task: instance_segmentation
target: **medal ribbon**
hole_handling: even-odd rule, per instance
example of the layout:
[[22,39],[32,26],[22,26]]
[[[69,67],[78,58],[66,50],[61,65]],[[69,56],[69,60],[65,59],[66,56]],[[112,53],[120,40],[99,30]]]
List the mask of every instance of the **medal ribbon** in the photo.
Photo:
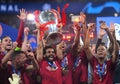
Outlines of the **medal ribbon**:
[[101,79],[103,75],[103,74],[105,71],[106,62],[104,62],[103,66],[102,64],[102,69],[100,71],[100,64],[98,64],[98,72]]
[[15,73],[20,76],[20,74],[21,74],[19,70],[17,70],[17,73],[14,66],[12,64],[12,72]]
[[57,67],[55,63],[56,62],[48,62],[48,65],[53,68],[55,69]]
[[73,66],[74,69],[79,65],[80,61],[80,57],[77,57],[74,64],[74,68]]
[[66,68],[68,64],[68,60],[66,56],[65,56],[62,61],[61,64],[62,68]]

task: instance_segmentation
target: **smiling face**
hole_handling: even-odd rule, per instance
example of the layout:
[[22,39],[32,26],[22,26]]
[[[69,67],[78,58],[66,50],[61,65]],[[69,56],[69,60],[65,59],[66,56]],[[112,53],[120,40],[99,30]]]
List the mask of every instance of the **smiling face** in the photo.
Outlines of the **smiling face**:
[[105,46],[101,45],[97,48],[97,57],[100,58],[105,58],[107,55],[107,48]]
[[45,52],[44,57],[48,60],[46,61],[51,61],[49,62],[54,61],[56,55],[55,54],[55,50],[52,48],[47,48]]
[[12,41],[10,37],[8,36],[7,36],[3,38],[1,43],[2,49],[3,49],[7,51],[9,51],[12,47]]

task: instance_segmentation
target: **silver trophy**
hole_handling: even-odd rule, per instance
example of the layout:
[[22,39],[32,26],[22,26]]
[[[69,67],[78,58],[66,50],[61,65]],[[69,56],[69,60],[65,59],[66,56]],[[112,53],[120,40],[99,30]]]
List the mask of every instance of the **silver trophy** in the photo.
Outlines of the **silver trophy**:
[[55,23],[53,24],[49,24],[47,25],[48,29],[49,34],[50,33],[55,32],[57,32],[58,28],[57,27],[58,22],[57,19],[52,11],[48,10],[44,10],[46,11],[42,11],[39,16],[39,19],[41,24],[44,24],[48,22],[53,21]]
[[[44,39],[46,39],[47,43],[47,45],[51,46],[56,45],[62,41],[62,34],[61,34],[57,32],[58,30],[57,25],[59,21],[58,22],[58,18],[60,18],[60,17],[59,13],[55,10],[54,11],[52,10],[47,10],[40,12],[38,16],[38,19],[41,25],[42,23],[43,25],[47,23],[48,23],[45,27],[46,27],[49,29],[45,31],[44,34]],[[50,22],[54,22],[54,25],[53,23],[49,23]]]

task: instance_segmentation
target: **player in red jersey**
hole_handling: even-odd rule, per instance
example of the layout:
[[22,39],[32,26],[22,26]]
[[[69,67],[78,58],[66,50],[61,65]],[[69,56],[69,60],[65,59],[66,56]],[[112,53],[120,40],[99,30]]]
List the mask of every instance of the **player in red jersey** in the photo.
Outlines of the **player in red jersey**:
[[56,55],[56,50],[51,46],[47,46],[43,47],[43,45],[42,41],[43,43],[40,33],[39,29],[38,32],[37,39],[38,37],[37,42],[38,42],[37,55],[37,59],[39,63],[40,70],[39,71],[41,77],[42,83],[43,84],[62,84],[62,72],[61,67],[59,63],[59,60]]
[[[61,47],[63,55],[59,55],[59,52],[57,52],[57,55],[60,60],[59,62],[61,66],[62,70],[62,81],[63,83],[61,84],[73,84],[72,79],[72,75],[73,63],[73,59],[71,51],[71,46],[69,47],[67,47],[67,45],[65,41],[64,40],[59,44],[61,45],[57,46],[57,51],[59,51]],[[59,25],[58,32],[62,34],[62,27],[63,27],[61,23],[59,24],[57,25]]]
[[[1,64],[0,69],[1,67],[0,72],[1,76],[2,74],[1,78],[2,82],[1,80],[0,83],[5,84],[35,84],[31,81],[30,81],[29,77],[28,79],[27,71],[31,70],[31,71],[35,69],[39,70],[38,69],[38,65],[37,62],[34,57],[34,55],[31,51],[28,55],[31,60],[32,64],[33,65],[28,65],[25,63],[27,59],[25,52],[21,51],[14,51],[15,47],[16,49],[17,43],[14,43],[14,47],[4,56],[0,64]],[[11,64],[7,64],[7,60],[8,62],[11,57]]]
[[87,69],[88,65],[88,62],[87,57],[84,51],[83,45],[80,38],[80,29],[83,28],[84,24],[81,25],[83,26],[79,26],[79,24],[74,24],[75,28],[73,29],[76,31],[76,35],[73,46],[72,53],[74,54],[72,54],[74,58],[75,56],[73,67],[73,74],[72,72],[73,78],[73,84],[87,84],[88,80],[88,67]]
[[89,35],[92,29],[91,29],[92,27],[92,23],[88,28],[85,42],[85,46],[84,46],[86,49],[86,51],[85,51],[89,60],[90,60],[93,70],[93,84],[113,84],[113,74],[114,72],[117,59],[117,55],[118,51],[117,43],[116,41],[110,32],[108,28],[105,23],[106,22],[101,22],[101,26],[100,24],[101,29],[105,30],[109,37],[111,43],[113,47],[113,48],[110,53],[111,53],[110,55],[105,45],[101,43],[99,45],[97,49],[96,56],[93,56],[89,48],[89,44],[90,40]]
[[[65,42],[63,41],[62,41],[60,46],[58,47],[61,47],[63,51],[63,56],[61,57],[59,57],[62,70],[62,75],[63,83],[61,84],[69,84],[67,83],[72,84],[72,76],[73,62],[73,58],[71,52],[67,51],[69,52],[66,51],[67,47]],[[59,49],[60,48],[56,49],[59,50]],[[58,52],[57,54],[59,55]]]

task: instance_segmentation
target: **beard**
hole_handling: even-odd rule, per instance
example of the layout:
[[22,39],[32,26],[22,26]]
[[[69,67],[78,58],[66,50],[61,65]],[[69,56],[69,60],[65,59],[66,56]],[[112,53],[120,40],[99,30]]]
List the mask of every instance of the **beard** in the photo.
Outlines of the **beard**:
[[53,62],[55,59],[56,58],[52,55],[48,55],[50,56],[46,56],[45,59],[50,62]]

